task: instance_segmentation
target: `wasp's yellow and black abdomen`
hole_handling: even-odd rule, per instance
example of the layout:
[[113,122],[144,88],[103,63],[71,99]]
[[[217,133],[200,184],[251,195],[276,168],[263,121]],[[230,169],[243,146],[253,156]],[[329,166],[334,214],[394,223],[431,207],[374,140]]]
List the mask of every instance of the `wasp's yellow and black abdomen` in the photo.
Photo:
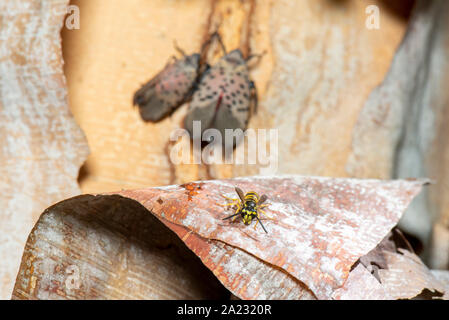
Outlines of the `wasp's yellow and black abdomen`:
[[244,199],[245,203],[251,201],[257,204],[257,203],[259,200],[259,195],[255,192],[251,191],[247,193],[246,192]]

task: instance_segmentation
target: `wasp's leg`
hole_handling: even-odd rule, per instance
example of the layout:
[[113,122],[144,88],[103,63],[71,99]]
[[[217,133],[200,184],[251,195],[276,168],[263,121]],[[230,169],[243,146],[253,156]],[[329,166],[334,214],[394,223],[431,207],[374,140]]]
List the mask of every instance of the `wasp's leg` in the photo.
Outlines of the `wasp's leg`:
[[226,207],[224,208],[236,205],[238,203],[233,203],[221,204],[217,202],[215,204],[220,206],[222,207]]
[[234,221],[235,221],[235,220],[238,216],[238,215],[242,214],[240,213],[241,209],[241,203],[239,202],[237,202],[237,208],[235,212],[237,213],[235,214],[233,219],[231,220]]
[[225,199],[229,201],[230,202],[224,205],[220,205],[226,207],[236,205],[238,206],[240,202],[239,199],[234,199],[227,197],[223,195],[221,196],[225,198]]
[[258,209],[258,213],[259,212],[265,215],[268,219],[273,220],[274,218],[266,213],[265,211],[260,209],[260,206]]
[[263,204],[261,203],[264,203],[268,198],[265,194],[261,196],[258,202],[258,204],[259,206]]
[[258,222],[259,224],[259,218],[258,220],[257,218],[256,223],[254,227],[254,231],[256,229]]
[[228,197],[222,194],[221,196],[230,201],[237,202],[235,201],[239,201],[239,199],[236,199]]

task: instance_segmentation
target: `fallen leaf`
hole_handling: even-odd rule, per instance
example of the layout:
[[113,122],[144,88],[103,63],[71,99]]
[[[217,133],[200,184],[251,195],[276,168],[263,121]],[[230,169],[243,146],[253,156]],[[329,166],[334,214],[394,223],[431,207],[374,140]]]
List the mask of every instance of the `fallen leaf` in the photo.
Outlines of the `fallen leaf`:
[[387,261],[388,269],[383,269],[379,270],[379,274],[383,286],[390,295],[395,299],[410,299],[417,296],[426,289],[432,292],[445,293],[444,285],[434,277],[430,271],[416,255],[404,249],[398,249],[400,253],[396,253],[385,251],[384,253]]
[[[14,298],[64,296],[61,292],[67,293],[61,285],[51,291],[55,274],[46,265],[54,266],[55,261],[66,268],[69,263],[79,266],[85,284],[80,292],[68,297],[91,297],[94,291],[97,298],[142,297],[160,297],[154,292],[167,286],[178,287],[180,279],[187,278],[187,288],[194,285],[197,274],[185,272],[172,279],[144,271],[152,265],[162,265],[153,252],[151,241],[160,241],[164,238],[162,230],[155,236],[146,221],[154,215],[173,231],[231,293],[242,299],[328,299],[354,296],[348,279],[352,266],[381,242],[398,221],[408,204],[420,190],[425,181],[391,181],[321,178],[316,177],[287,176],[283,177],[253,177],[195,183],[185,186],[171,186],[119,192],[129,203],[116,195],[86,196],[70,199],[48,209],[42,216],[29,238],[14,292]],[[226,202],[223,196],[236,197],[235,186],[245,191],[253,190],[268,197],[266,212],[274,218],[263,221],[268,232],[245,225],[238,219],[234,222],[222,219],[233,212],[219,205]],[[149,289],[129,292],[136,278]],[[362,270],[357,269],[349,279],[358,279]],[[107,251],[97,244],[101,241],[109,245]],[[134,238],[145,244],[137,248],[134,244]],[[206,297],[203,290],[195,297]],[[168,290],[173,297],[183,297]],[[55,279],[62,284],[60,276]],[[115,288],[107,292],[104,288]],[[142,205],[149,211],[141,210]],[[176,286],[169,284],[178,281]],[[373,280],[378,281],[367,272]]]
[[341,300],[391,300],[393,299],[378,280],[372,275],[369,270],[362,265],[364,264],[357,264],[357,266],[351,271],[347,280],[344,286],[336,290],[333,296],[334,299]]
[[445,300],[449,300],[449,271],[445,270],[431,270],[431,274],[443,285],[445,289],[445,293],[441,298]]
[[188,250],[180,239],[162,224],[141,205],[134,201],[117,195],[107,196],[96,196],[86,195],[67,200],[48,208],[42,215],[29,237],[24,253],[21,266],[13,292],[12,299],[224,299],[229,298],[230,294],[192,252]]

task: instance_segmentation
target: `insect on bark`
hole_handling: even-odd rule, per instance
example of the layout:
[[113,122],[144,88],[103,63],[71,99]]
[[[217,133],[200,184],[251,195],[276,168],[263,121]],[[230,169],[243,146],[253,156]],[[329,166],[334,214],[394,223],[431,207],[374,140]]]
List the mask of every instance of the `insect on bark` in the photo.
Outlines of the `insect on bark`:
[[239,216],[241,217],[244,224],[249,226],[253,219],[257,220],[254,228],[254,230],[259,222],[264,230],[267,234],[268,233],[261,221],[260,218],[259,212],[262,213],[270,219],[273,219],[267,215],[262,209],[270,204],[262,204],[268,199],[266,195],[259,196],[256,192],[252,191],[248,192],[245,194],[240,188],[236,187],[235,190],[239,197],[238,199],[229,198],[223,195],[223,197],[232,202],[223,205],[226,207],[236,206],[236,210],[234,214],[227,217],[222,220],[232,219],[235,220]]
[[191,98],[192,94],[196,88],[198,79],[203,70],[208,68],[207,64],[202,65],[202,54],[210,43],[218,34],[214,32],[210,37],[203,45],[200,53],[196,53],[188,55],[175,44],[175,49],[182,55],[182,59],[178,59],[174,56],[159,73],[140,88],[134,95],[133,100],[133,104],[138,106],[140,114],[143,120],[153,122],[159,121],[171,114],[180,106]]
[[[236,146],[243,137],[243,132],[236,135],[234,141],[225,141],[225,129],[238,129],[245,130],[248,124],[251,114],[257,112],[257,94],[254,82],[250,80],[249,75],[248,60],[257,56],[251,56],[245,59],[241,51],[237,49],[227,53],[219,37],[219,41],[225,54],[215,65],[207,70],[201,77],[198,89],[194,93],[184,121],[184,128],[189,131],[190,135],[193,139],[201,139],[204,130],[211,128],[217,129],[221,134],[223,145],[227,148]],[[201,137],[193,137],[194,132],[193,127],[195,121],[201,122]]]

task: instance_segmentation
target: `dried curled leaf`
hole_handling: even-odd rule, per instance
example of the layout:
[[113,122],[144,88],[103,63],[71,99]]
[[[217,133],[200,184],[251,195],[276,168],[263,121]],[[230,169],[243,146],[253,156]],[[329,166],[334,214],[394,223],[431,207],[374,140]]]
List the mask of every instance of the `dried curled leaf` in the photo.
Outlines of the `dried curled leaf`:
[[229,293],[191,251],[187,249],[180,239],[164,226],[139,203],[116,195],[108,196],[96,196],[86,195],[64,201],[46,210],[33,230],[28,240],[13,293],[13,299],[213,299],[230,297]]
[[449,271],[445,270],[431,270],[431,274],[443,285],[445,289],[445,293],[441,298],[445,300],[449,300]]
[[22,252],[27,236],[43,210],[55,202],[80,193],[77,179],[80,167],[87,157],[88,147],[84,134],[76,123],[69,109],[64,75],[60,33],[69,0],[1,0],[0,5],[0,135],[0,179],[0,299],[8,299],[11,295],[20,262]]
[[243,250],[226,244],[220,241],[208,241],[193,233],[187,229],[178,225],[165,221],[163,222],[178,235],[195,254],[202,258],[203,262],[208,266],[222,283],[232,292],[241,299],[295,300],[312,300],[316,299],[315,295],[301,282],[284,270],[272,266]]
[[343,300],[389,300],[393,299],[378,280],[361,264],[357,264],[357,265],[350,273],[347,281],[343,287],[336,290],[333,296],[334,299]]
[[[121,194],[139,201],[164,221],[184,226],[202,238],[221,241],[234,247],[240,248],[269,264],[284,270],[303,283],[320,299],[330,299],[335,289],[341,287],[348,277],[351,266],[362,256],[366,254],[378,244],[398,221],[408,204],[421,188],[423,181],[389,181],[323,178],[293,176],[276,178],[258,177],[219,181],[211,181],[204,184],[198,194],[189,201],[185,188],[174,186],[158,190],[152,189],[122,192]],[[225,202],[222,193],[229,197],[236,197],[234,186],[239,187],[245,191],[252,190],[268,196],[270,205],[266,210],[275,220],[264,222],[270,234],[244,227],[240,222],[232,223],[221,220],[230,213],[217,204]],[[200,257],[206,265],[209,252]],[[157,202],[156,198],[163,200]]]
[[360,258],[359,262],[351,272],[345,285],[334,294],[334,299],[411,299],[416,297],[422,299],[430,299],[435,298],[448,299],[449,286],[445,282],[449,280],[449,273],[429,270],[414,253],[401,248],[401,246],[409,247],[410,245],[399,230],[395,229],[388,236],[366,255]]
[[[47,210],[42,216],[29,238],[14,292],[14,298],[43,298],[57,295],[68,298],[91,297],[103,298],[186,297],[175,293],[180,287],[189,288],[195,285],[195,273],[186,272],[167,272],[169,256],[159,260],[152,243],[162,241],[164,232],[156,230],[153,215],[143,209],[142,205],[173,231],[231,293],[242,299],[325,299],[355,297],[350,281],[367,275],[377,281],[368,271],[356,267],[350,274],[351,268],[358,259],[369,252],[381,242],[400,218],[407,205],[421,189],[423,181],[385,181],[288,176],[284,177],[253,177],[119,192],[123,196],[137,201],[141,204],[115,196],[84,196],[65,201]],[[222,220],[232,212],[219,205],[225,203],[223,196],[236,197],[235,190],[236,185],[245,191],[253,190],[268,197],[266,212],[274,219],[263,221],[269,233],[245,225],[239,221]],[[67,292],[60,272],[69,265],[79,266],[82,285],[80,291]],[[207,288],[218,286],[212,281],[210,285],[198,291],[195,297],[206,297]],[[163,290],[166,285],[174,289],[167,295],[156,295],[154,291]],[[157,271],[147,272],[148,267],[156,263],[158,267],[165,276],[161,276]],[[129,291],[139,282],[144,288],[137,291]],[[381,293],[374,294],[364,298],[379,298]],[[145,243],[136,247],[134,240]],[[171,276],[177,284],[172,286]],[[147,219],[154,221],[149,226]],[[56,265],[60,266],[56,273]]]
[[438,280],[433,275],[430,271],[415,254],[402,249],[398,249],[400,253],[384,252],[388,265],[388,269],[384,270],[383,269],[379,270],[379,274],[382,284],[394,299],[410,299],[419,295],[424,289],[428,289],[429,291],[444,294],[445,290],[444,285]]

